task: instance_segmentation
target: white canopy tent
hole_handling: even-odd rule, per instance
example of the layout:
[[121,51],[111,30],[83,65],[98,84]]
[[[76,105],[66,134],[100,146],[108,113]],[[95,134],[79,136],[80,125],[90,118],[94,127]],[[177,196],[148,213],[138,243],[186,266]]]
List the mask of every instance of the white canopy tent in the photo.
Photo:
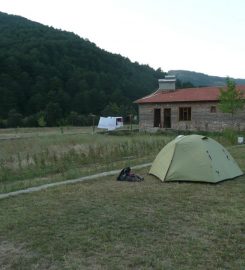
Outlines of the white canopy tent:
[[98,124],[98,128],[110,130],[115,130],[115,129],[123,126],[123,117],[100,117],[99,123]]

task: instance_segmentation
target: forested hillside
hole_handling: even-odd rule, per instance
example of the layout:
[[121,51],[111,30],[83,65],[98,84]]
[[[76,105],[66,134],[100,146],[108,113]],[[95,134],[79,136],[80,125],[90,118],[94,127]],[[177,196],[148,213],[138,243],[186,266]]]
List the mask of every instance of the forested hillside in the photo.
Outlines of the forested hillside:
[[91,113],[98,115],[115,114],[126,115],[132,112],[133,108],[132,101],[153,91],[158,87],[158,78],[163,78],[164,74],[160,69],[155,70],[146,65],[141,65],[132,62],[127,58],[104,51],[89,41],[69,32],[59,30],[33,22],[21,17],[0,13],[0,127],[13,126],[51,126],[61,124],[86,124],[89,118],[87,116]]
[[[183,82],[183,83],[188,82],[192,83],[193,85],[197,87],[202,86],[225,86],[226,84],[226,77],[212,76],[202,73],[184,70],[171,70],[167,73],[177,76],[175,77]],[[237,84],[245,84],[245,79],[233,79],[236,83]]]

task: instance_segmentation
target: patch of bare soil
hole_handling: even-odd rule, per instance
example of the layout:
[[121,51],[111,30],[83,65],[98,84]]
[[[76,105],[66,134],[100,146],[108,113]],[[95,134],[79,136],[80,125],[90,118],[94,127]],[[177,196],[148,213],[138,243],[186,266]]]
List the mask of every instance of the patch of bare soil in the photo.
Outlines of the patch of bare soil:
[[10,269],[14,266],[16,262],[15,261],[16,258],[19,257],[25,256],[25,253],[24,246],[22,245],[15,246],[15,245],[7,241],[1,241],[0,244],[0,256],[1,266],[0,264],[1,270]]
[[14,244],[8,241],[0,241],[0,269],[2,270],[23,269],[44,269],[53,270],[60,269],[52,261],[52,263],[42,258],[43,259],[38,259],[38,254],[36,254],[32,252],[30,252],[26,249],[24,244]]

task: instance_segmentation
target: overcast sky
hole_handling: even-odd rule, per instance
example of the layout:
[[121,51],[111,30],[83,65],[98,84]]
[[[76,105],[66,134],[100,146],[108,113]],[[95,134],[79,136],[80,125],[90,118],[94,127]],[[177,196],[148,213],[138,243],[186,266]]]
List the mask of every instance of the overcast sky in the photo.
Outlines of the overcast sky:
[[68,0],[0,0],[0,11],[25,17],[31,20],[60,29],[73,32],[84,38],[88,39],[99,47],[113,53],[117,53],[141,64],[147,64],[156,69],[160,67],[164,72],[173,69],[182,69],[205,73],[210,75],[227,76],[238,78],[245,78],[245,0],[239,0]]

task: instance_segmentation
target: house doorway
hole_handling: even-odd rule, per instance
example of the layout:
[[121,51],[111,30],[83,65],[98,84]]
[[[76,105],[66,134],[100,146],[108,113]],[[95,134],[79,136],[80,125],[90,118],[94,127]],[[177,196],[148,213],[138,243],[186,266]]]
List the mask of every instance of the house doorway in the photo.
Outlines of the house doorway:
[[165,108],[164,111],[164,122],[163,127],[166,128],[171,128],[171,109],[169,108]]
[[161,127],[161,109],[154,109],[154,127]]

